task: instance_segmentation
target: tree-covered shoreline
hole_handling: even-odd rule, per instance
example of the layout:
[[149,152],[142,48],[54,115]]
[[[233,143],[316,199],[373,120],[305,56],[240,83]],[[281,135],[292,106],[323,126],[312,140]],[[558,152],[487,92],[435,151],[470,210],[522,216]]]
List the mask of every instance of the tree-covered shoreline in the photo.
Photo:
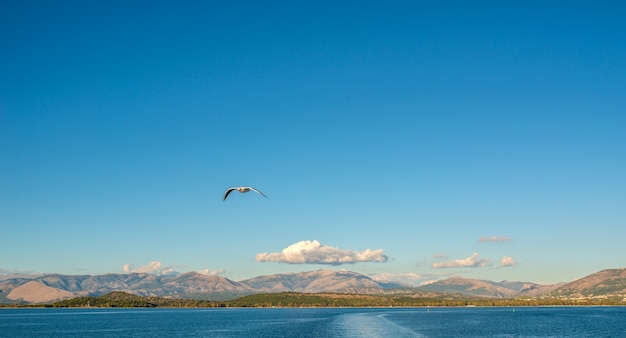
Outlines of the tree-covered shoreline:
[[526,297],[522,298],[500,299],[475,298],[458,295],[445,295],[434,297],[413,297],[405,295],[377,295],[322,293],[317,294],[292,292],[257,294],[249,295],[226,301],[217,301],[155,297],[143,297],[124,292],[117,291],[98,297],[79,297],[46,304],[31,304],[27,305],[13,304],[0,304],[0,307],[76,308],[231,308],[258,308],[279,307],[290,308],[317,307],[321,308],[356,307],[455,307],[474,306],[478,307],[503,306],[626,306],[625,302],[620,299],[562,299],[552,298],[546,299]]

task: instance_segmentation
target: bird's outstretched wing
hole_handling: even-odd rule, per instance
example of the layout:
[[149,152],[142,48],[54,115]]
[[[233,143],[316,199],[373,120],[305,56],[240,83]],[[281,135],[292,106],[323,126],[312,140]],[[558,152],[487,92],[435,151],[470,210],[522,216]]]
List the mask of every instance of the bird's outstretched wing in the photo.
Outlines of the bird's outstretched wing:
[[266,198],[267,198],[267,196],[263,194],[263,193],[256,189],[252,187],[249,187],[250,189],[261,195]]
[[265,196],[265,194],[257,190],[252,187],[247,187],[251,190],[264,197],[267,198],[267,196]]
[[224,202],[228,196],[232,191],[238,189],[234,187],[231,188],[227,189],[224,195],[223,200]]

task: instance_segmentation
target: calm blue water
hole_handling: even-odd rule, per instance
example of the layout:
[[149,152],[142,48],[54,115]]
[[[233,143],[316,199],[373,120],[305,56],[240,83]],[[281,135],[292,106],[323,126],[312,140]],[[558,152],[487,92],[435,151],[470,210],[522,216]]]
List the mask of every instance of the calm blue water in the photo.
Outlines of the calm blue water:
[[239,337],[626,337],[626,307],[552,307],[504,308],[439,308],[339,309],[0,309],[0,337]]

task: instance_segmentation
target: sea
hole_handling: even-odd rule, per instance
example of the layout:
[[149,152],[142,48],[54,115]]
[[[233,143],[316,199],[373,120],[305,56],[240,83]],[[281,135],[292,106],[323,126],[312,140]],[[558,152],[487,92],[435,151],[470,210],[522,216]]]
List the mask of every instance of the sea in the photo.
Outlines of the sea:
[[87,308],[82,309],[20,308],[0,309],[0,337],[626,337],[626,307],[433,307],[429,308],[241,308],[169,309]]

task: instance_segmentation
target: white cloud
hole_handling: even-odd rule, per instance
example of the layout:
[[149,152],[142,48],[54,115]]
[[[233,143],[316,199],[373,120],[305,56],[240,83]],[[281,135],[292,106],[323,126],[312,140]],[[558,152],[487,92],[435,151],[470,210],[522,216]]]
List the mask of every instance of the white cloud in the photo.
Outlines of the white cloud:
[[207,269],[203,269],[198,271],[197,272],[204,275],[215,276],[219,276],[225,273],[225,271],[224,269],[212,270]]
[[516,263],[512,257],[508,256],[503,256],[500,261],[500,267],[508,267],[516,265]]
[[367,249],[361,252],[342,249],[324,245],[316,240],[311,241],[307,240],[292,244],[278,253],[260,253],[256,255],[256,260],[260,262],[269,262],[269,261],[293,264],[328,264],[335,265],[348,264],[360,262],[386,262],[389,258],[384,254],[382,249],[373,250]]
[[462,259],[458,259],[449,261],[441,262],[433,262],[432,267],[435,268],[446,268],[467,267],[483,267],[487,266],[489,260],[488,258],[484,259],[479,259],[479,253],[473,253],[470,257]]
[[175,275],[179,273],[172,267],[163,267],[161,261],[154,261],[146,265],[135,268],[130,264],[125,264],[123,267],[123,271],[127,273],[144,273],[158,275]]
[[161,269],[160,272],[161,275],[175,275],[179,274],[175,269],[171,267],[168,267]]
[[395,283],[411,287],[415,287],[423,285],[431,281],[433,276],[422,276],[417,274],[411,273],[400,274],[384,273],[377,274],[372,274],[368,276],[377,282],[388,283]]
[[481,242],[505,242],[510,241],[512,240],[508,237],[504,236],[491,236],[489,237],[482,237],[478,240]]

